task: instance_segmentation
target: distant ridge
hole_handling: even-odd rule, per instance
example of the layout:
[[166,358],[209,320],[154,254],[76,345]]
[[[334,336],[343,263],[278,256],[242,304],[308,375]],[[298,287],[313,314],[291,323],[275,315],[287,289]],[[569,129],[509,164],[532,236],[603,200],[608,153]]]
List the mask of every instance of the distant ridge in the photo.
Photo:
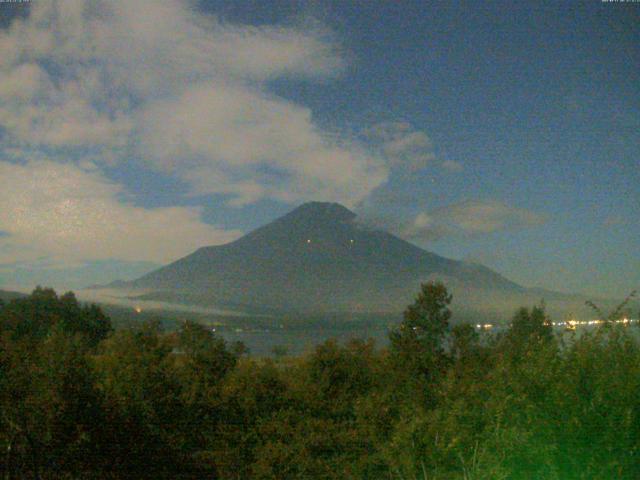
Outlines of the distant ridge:
[[8,302],[15,299],[26,297],[27,295],[23,293],[13,291],[3,290],[0,289],[0,300],[5,301],[3,302]]
[[228,244],[201,248],[189,255],[130,282],[118,282],[118,288],[143,289],[150,292],[146,298],[176,300],[203,305],[244,307],[253,310],[306,312],[393,312],[402,310],[413,298],[421,282],[441,278],[459,296],[511,295],[525,293],[524,288],[484,266],[449,259],[427,251],[384,231],[364,226],[356,221],[356,214],[338,203],[310,202]]

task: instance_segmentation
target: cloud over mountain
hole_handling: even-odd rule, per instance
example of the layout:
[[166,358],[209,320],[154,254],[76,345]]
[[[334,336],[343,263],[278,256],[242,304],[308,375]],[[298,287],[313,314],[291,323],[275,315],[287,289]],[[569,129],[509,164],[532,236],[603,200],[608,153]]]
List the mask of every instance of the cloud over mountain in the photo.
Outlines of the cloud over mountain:
[[132,181],[125,186],[113,182],[108,173],[130,164],[147,175],[164,174],[186,185],[188,195],[224,194],[229,204],[241,205],[269,198],[292,202],[313,198],[329,198],[353,204],[386,180],[389,167],[356,140],[330,133],[316,124],[310,109],[272,94],[268,82],[283,78],[312,82],[338,76],[346,64],[331,33],[320,26],[253,26],[228,23],[196,10],[194,4],[174,0],[34,1],[26,18],[16,18],[0,32],[3,54],[0,58],[0,232],[0,262],[32,261],[46,257],[69,263],[103,259],[169,261],[200,245],[225,242],[238,235],[205,223],[197,207],[142,208],[133,201]]
[[30,262],[48,257],[51,265],[73,265],[87,260],[116,259],[132,261],[168,262],[204,244],[227,242],[237,237],[240,232],[221,229],[201,222],[199,209],[182,207],[143,208],[122,197],[124,193],[122,187],[105,179],[98,171],[87,165],[82,168],[72,164],[61,164],[45,160],[35,160],[22,165],[0,162],[0,229],[5,234],[0,237],[0,263]]
[[313,197],[334,199],[353,204],[385,180],[388,171],[384,163],[351,139],[334,137],[316,124],[309,109],[271,94],[268,81],[286,77],[312,81],[338,75],[345,65],[337,44],[322,28],[233,25],[193,10],[189,4],[172,0],[114,1],[104,2],[62,1],[33,3],[29,17],[15,20],[9,29],[0,33],[0,39],[7,53],[0,61],[3,74],[0,84],[0,117],[5,145],[46,149],[55,155],[60,149],[82,155],[88,149],[114,164],[138,160],[147,168],[169,173],[185,180],[196,194],[224,193],[239,205],[267,197],[294,202]]
[[378,123],[365,129],[364,133],[378,148],[382,157],[386,159],[389,166],[405,173],[412,173],[423,168],[435,159],[435,155],[433,151],[433,145],[430,139],[424,132],[416,130],[408,122],[390,121]]
[[470,234],[483,233],[489,233],[503,229],[528,227],[542,225],[545,221],[545,217],[532,211],[507,205],[497,201],[468,201],[446,207],[438,211],[437,215],[457,227]]
[[[364,132],[319,121],[301,100],[276,94],[273,85],[284,80],[293,85],[331,81],[348,71],[348,53],[333,32],[315,21],[294,21],[284,25],[252,25],[228,22],[199,10],[194,2],[174,0],[42,0],[31,2],[27,16],[14,18],[0,33],[3,54],[0,59],[0,262],[38,262],[42,265],[108,260],[166,262],[202,245],[222,243],[236,237],[239,232],[208,224],[199,205],[214,211],[218,204],[244,206],[270,199],[294,205],[309,200],[328,200],[355,207],[396,180],[409,179],[434,164],[450,173],[462,171],[462,163],[437,158],[430,136],[409,122],[376,122]],[[455,205],[439,212],[425,211],[410,221],[398,221],[393,230],[410,239],[433,239],[455,232],[481,233],[520,223],[534,223],[536,218],[498,203]],[[149,195],[140,184],[157,186],[153,181],[137,183],[136,174],[149,178],[168,178],[183,189],[174,196]],[[153,197],[147,205],[141,198],[145,195]]]
[[391,216],[375,216],[366,211],[362,212],[361,222],[369,226],[391,231],[405,239],[421,242],[429,242],[438,240],[444,237],[454,237],[489,234],[498,231],[534,227],[544,224],[547,220],[545,216],[531,210],[510,206],[496,200],[475,200],[462,202],[443,207],[430,210],[426,209],[411,216],[405,216],[398,214]]

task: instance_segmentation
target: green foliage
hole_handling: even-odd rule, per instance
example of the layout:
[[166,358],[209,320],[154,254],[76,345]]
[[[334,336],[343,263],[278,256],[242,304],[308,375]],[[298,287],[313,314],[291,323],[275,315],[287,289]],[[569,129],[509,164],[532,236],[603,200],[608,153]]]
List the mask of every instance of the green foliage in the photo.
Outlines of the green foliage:
[[403,314],[404,318],[398,330],[393,331],[390,336],[392,348],[397,351],[412,350],[434,353],[442,350],[442,342],[448,329],[451,312],[449,308],[452,298],[443,284],[438,281],[422,284],[420,293],[413,304],[408,307]]
[[444,341],[449,328],[449,321],[451,317],[451,312],[449,308],[452,298],[443,284],[438,281],[422,284],[420,293],[413,304],[407,307],[403,315],[403,320],[397,329],[392,330],[389,335],[391,346],[391,351],[401,370],[411,375],[418,375],[417,380],[423,379],[429,381],[433,380],[443,367],[444,351]]
[[109,332],[108,321],[97,308],[79,306],[71,293],[58,298],[52,290],[37,288],[29,298],[11,301],[0,310],[0,441],[5,453],[1,463],[3,475],[10,479],[12,475],[37,477],[44,475],[56,477],[65,473],[78,475],[101,467],[95,443],[101,423],[100,395],[95,386],[95,378],[88,362],[88,356],[98,340]]
[[545,311],[544,305],[535,306],[530,310],[524,307],[520,308],[514,316],[508,330],[501,340],[501,346],[508,354],[517,359],[521,356],[526,354],[532,349],[540,348],[548,344],[553,341],[553,331],[551,323]]
[[31,339],[41,339],[48,335],[52,328],[56,327],[68,334],[82,334],[91,346],[96,346],[99,342],[107,337],[112,330],[109,320],[96,305],[80,305],[72,291],[58,297],[53,289],[37,287],[30,296],[13,300],[0,310],[0,331],[10,331],[13,338],[25,337]]
[[205,389],[218,383],[227,373],[233,369],[236,363],[238,354],[242,351],[234,352],[228,350],[226,342],[222,338],[218,337],[208,328],[202,325],[191,322],[184,322],[178,333],[178,340],[177,347],[182,356],[180,357],[184,374],[190,376],[189,381],[194,385]]
[[186,322],[174,333],[166,333],[153,321],[111,334],[107,317],[96,307],[81,306],[71,293],[58,297],[52,290],[39,288],[29,297],[0,305],[0,476],[7,479],[129,478],[318,479],[530,479],[571,480],[640,478],[640,348],[637,332],[613,322],[580,334],[554,333],[543,306],[519,309],[504,333],[489,336],[468,325],[449,326],[451,296],[442,284],[424,284],[414,304],[407,308],[401,325],[390,334],[390,349],[379,349],[371,341],[324,342],[303,357],[281,356],[275,361],[243,356],[242,345],[230,345],[202,325]]
[[276,345],[272,347],[271,351],[275,358],[277,359],[281,359],[287,356],[289,352],[289,350],[286,346],[282,345]]

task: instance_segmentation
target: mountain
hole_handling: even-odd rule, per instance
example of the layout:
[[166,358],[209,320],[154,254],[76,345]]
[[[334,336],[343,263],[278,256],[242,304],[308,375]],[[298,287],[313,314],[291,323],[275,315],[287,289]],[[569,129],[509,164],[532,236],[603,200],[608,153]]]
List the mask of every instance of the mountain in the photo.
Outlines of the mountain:
[[204,247],[187,256],[131,282],[118,286],[147,292],[145,299],[179,301],[204,305],[233,307],[256,311],[323,312],[398,312],[413,300],[421,282],[433,279],[444,280],[457,297],[482,300],[492,296],[521,296],[527,290],[484,266],[452,260],[424,250],[389,233],[362,225],[353,212],[336,203],[311,202],[304,204],[282,217],[253,231],[233,242],[224,245]]
[[26,296],[26,294],[18,292],[5,290],[0,290],[0,300],[6,302],[8,302],[15,299],[21,298]]

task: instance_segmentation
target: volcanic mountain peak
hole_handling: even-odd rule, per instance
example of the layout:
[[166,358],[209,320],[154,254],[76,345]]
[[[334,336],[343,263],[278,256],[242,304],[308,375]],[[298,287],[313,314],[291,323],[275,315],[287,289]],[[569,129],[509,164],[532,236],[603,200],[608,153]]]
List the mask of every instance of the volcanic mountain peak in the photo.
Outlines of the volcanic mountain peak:
[[333,221],[341,222],[353,220],[357,215],[339,203],[323,202],[313,201],[302,204],[284,216],[281,220],[306,219]]
[[301,229],[320,230],[325,230],[329,232],[336,228],[347,225],[353,226],[353,222],[357,215],[345,207],[337,203],[317,202],[308,202],[298,207],[284,216],[265,226],[266,227],[274,226],[277,229],[289,230],[293,229],[297,230]]
[[472,267],[424,250],[384,231],[366,228],[355,221],[356,214],[338,203],[310,202],[226,245],[204,247],[195,252],[133,282],[132,287],[158,291],[195,295],[204,303],[245,305],[254,308],[263,307],[302,311],[353,311],[357,310],[386,311],[399,309],[409,301],[421,282],[433,278],[449,279],[449,284],[516,291],[518,286],[485,267]]
[[[254,252],[258,252],[262,255],[272,254],[273,249],[277,250],[311,242],[316,246],[332,244],[343,244],[358,235],[361,228],[355,221],[356,214],[338,203],[318,202],[310,202],[302,205],[281,217],[251,232],[232,243],[235,248],[251,248]],[[205,247],[205,249],[215,249],[218,247]]]
[[[453,293],[458,307],[484,315],[510,315],[517,307],[538,302],[541,296],[507,279],[498,273],[484,266],[445,258],[421,248],[380,229],[368,228],[355,220],[357,215],[338,203],[310,202],[228,244],[204,247],[174,262],[133,281],[119,286],[124,289],[147,290],[150,299],[191,303],[208,306],[236,308],[249,311],[324,312],[399,312],[412,301],[422,282],[441,279]],[[568,304],[566,296],[559,296],[555,303],[565,312]]]

